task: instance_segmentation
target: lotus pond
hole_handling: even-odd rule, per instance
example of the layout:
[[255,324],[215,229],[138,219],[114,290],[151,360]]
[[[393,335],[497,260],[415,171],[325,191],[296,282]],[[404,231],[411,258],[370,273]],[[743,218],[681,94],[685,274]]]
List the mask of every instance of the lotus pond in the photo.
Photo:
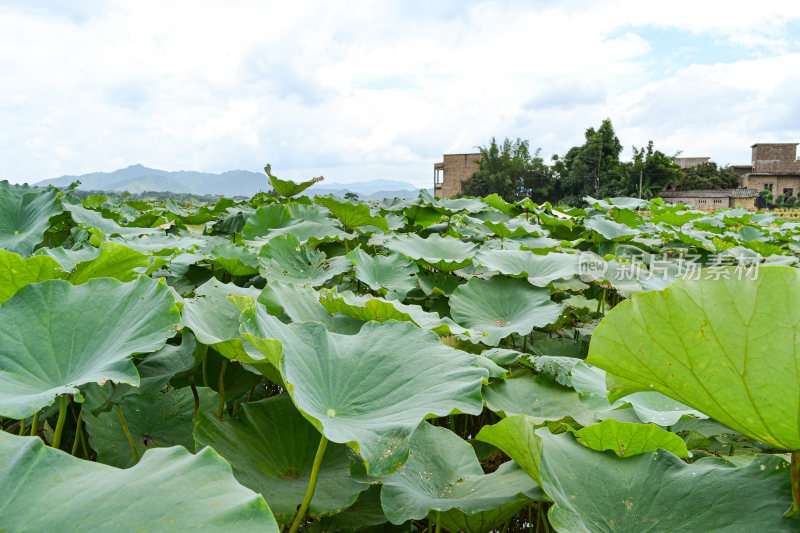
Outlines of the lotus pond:
[[729,208],[712,214],[654,200],[587,198],[587,208],[560,209],[526,200],[510,205],[497,196],[438,200],[428,195],[370,203],[312,196],[314,180],[299,184],[278,179],[266,172],[277,195],[198,206],[165,201],[129,201],[0,183],[0,531],[487,532],[800,531],[800,269],[800,223],[776,224],[776,215]]

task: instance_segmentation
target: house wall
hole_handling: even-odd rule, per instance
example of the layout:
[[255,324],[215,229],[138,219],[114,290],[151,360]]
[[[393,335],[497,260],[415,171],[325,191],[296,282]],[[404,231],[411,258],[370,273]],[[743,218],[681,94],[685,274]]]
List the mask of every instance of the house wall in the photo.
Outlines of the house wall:
[[479,153],[472,154],[447,154],[443,155],[443,172],[441,189],[435,188],[435,195],[445,198],[460,195],[462,183],[470,178],[475,172],[479,170],[479,162],[481,158]]
[[679,165],[681,169],[686,169],[693,168],[710,161],[710,157],[674,157],[674,163]]
[[766,172],[800,172],[800,161],[797,160],[797,143],[771,143],[769,144],[756,144],[752,145],[752,156],[753,172],[757,173]]
[[761,191],[765,189],[770,184],[774,196],[782,194],[785,188],[791,188],[794,196],[800,195],[800,174],[792,176],[760,175],[756,175],[750,174],[747,178],[747,187]]

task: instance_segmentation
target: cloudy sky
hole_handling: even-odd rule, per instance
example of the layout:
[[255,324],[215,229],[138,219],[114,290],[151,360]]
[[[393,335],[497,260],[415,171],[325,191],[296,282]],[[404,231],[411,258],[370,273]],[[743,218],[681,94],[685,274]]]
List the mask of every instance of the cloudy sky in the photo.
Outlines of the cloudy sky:
[[167,170],[261,170],[268,161],[279,177],[302,178],[323,174],[328,181],[347,182],[384,178],[430,186],[433,165],[445,153],[472,152],[495,136],[528,139],[547,158],[582,142],[584,131],[610,116],[628,157],[632,146],[654,141],[656,148],[670,154],[705,155],[722,164],[748,164],[753,142],[800,142],[800,2],[796,0],[750,2],[697,0],[644,2],[640,0],[503,2],[433,0],[381,2],[231,1],[62,1],[4,0],[0,2],[0,179],[21,182],[96,171],[110,171],[136,163]]

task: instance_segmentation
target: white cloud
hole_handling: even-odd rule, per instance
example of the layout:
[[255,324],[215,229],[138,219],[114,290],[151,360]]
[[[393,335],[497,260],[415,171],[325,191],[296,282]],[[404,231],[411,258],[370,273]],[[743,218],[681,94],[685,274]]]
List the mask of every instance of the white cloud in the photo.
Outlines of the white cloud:
[[[653,139],[660,150],[709,155],[721,162],[747,162],[751,142],[800,140],[800,127],[784,116],[799,109],[791,95],[800,75],[796,30],[800,15],[800,2],[772,3],[756,8],[731,2],[586,2],[580,4],[481,2],[402,3],[296,2],[111,2],[67,9],[56,3],[33,8],[26,2],[3,3],[0,16],[0,179],[29,180],[117,168],[138,162],[155,168],[223,171],[239,167],[258,171],[269,161],[278,175],[297,177],[320,174],[337,183],[383,177],[428,184],[432,165],[443,153],[470,151],[493,136],[525,137],[547,157],[582,141],[584,130],[611,116],[626,147]],[[671,28],[678,35],[709,36],[702,64],[687,63],[670,71],[659,63],[682,45],[649,39],[649,28]],[[685,61],[692,55],[671,55]]]

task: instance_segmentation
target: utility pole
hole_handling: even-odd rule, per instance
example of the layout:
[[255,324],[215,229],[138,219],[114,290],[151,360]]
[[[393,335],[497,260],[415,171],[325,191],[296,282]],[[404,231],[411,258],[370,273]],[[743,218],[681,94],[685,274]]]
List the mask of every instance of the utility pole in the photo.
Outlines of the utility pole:
[[642,197],[642,171],[640,168],[639,190],[639,199],[643,198]]

